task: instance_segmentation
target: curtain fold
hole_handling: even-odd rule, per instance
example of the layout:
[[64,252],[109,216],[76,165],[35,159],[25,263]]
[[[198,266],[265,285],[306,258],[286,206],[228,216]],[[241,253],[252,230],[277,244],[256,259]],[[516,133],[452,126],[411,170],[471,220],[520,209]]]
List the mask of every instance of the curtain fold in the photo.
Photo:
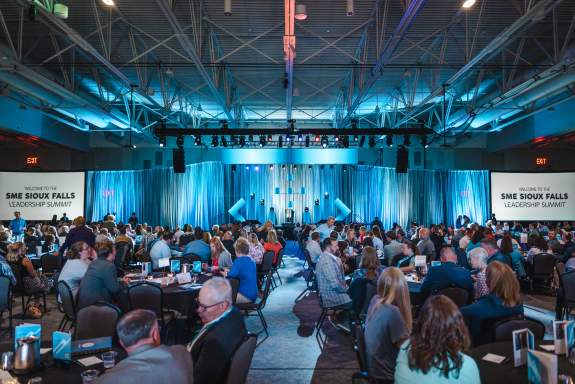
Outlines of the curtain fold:
[[187,223],[207,228],[213,224],[232,221],[227,211],[239,198],[245,198],[246,206],[240,211],[246,219],[268,220],[270,207],[274,208],[278,225],[286,221],[286,209],[293,209],[295,223],[301,222],[305,207],[309,208],[312,222],[316,222],[338,213],[333,203],[337,197],[352,210],[346,221],[370,223],[377,215],[387,229],[396,223],[406,227],[412,220],[425,225],[442,222],[453,226],[458,215],[468,215],[472,220],[483,224],[489,215],[489,171],[410,170],[404,174],[399,174],[392,168],[370,166],[314,165],[283,166],[255,165],[226,165],[216,162],[207,162],[186,166],[186,174],[174,174],[172,168],[131,171],[100,171],[88,172],[87,189],[87,206],[88,218],[100,221],[107,212],[116,212],[117,218],[125,222],[134,210],[142,220],[152,224],[180,225]]

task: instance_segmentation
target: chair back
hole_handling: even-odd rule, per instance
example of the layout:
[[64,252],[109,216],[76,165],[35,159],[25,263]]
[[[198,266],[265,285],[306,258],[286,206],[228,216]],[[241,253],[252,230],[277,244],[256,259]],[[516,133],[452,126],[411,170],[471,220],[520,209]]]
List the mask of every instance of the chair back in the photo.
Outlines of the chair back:
[[157,317],[161,318],[163,309],[162,292],[162,288],[157,284],[145,282],[141,282],[129,287],[128,290],[128,296],[131,310],[138,309],[144,309],[149,310],[155,313]]
[[457,263],[458,265],[470,270],[471,269],[472,269],[470,265],[467,257],[467,253],[462,249],[457,246],[458,247],[453,247],[454,250],[457,256]]
[[63,312],[69,319],[74,320],[76,315],[76,301],[72,291],[69,285],[63,280],[58,282],[57,286],[57,290],[60,297]]
[[281,265],[283,258],[284,254],[284,250],[283,248],[279,250],[275,265],[273,266],[275,270],[276,269]]
[[233,357],[232,357],[226,382],[226,384],[245,384],[253,356],[257,343],[257,335],[253,334],[248,334],[234,353]]
[[76,315],[76,325],[74,331],[74,339],[78,340],[109,336],[110,337],[114,338],[116,330],[115,330],[118,319],[119,320],[121,313],[120,309],[113,305],[105,303],[99,303],[93,305],[87,306],[79,310]]
[[114,263],[118,269],[122,269],[123,266],[126,261],[128,253],[130,250],[130,244],[123,242],[120,243],[115,245],[116,250],[116,254],[115,258]]
[[355,327],[355,347],[357,359],[358,359],[359,367],[362,373],[368,373],[369,369],[368,368],[366,348],[364,331],[361,324],[357,324]]
[[228,280],[231,286],[232,290],[232,303],[235,304],[239,288],[239,283],[240,283],[239,279],[235,278],[228,278]]
[[365,297],[362,308],[360,313],[360,317],[364,318],[367,314],[368,309],[372,299],[376,294],[377,292],[377,287],[375,283],[368,282],[365,286]]
[[41,263],[44,274],[53,274],[58,271],[62,270],[62,257],[58,255],[58,257],[48,253],[41,256]]
[[267,251],[263,254],[262,267],[262,273],[266,275],[268,271],[272,269],[273,265],[274,252],[272,251]]
[[495,324],[494,329],[494,341],[512,341],[513,331],[527,328],[532,332],[536,340],[542,340],[544,336],[545,332],[545,326],[539,321],[533,319],[529,319],[525,319],[505,320],[499,322]]
[[10,263],[10,266],[14,275],[16,279],[16,284],[13,288],[13,291],[17,293],[24,293],[25,289],[24,288],[22,276],[22,270],[20,265],[16,264]]
[[492,318],[482,319],[480,326],[481,334],[480,338],[473,340],[473,345],[477,346],[494,342],[495,338],[495,331],[496,325],[506,321],[516,320],[520,320],[524,319],[523,314],[517,314],[515,315],[507,316]]
[[273,277],[271,272],[272,271],[268,272],[265,278],[265,283],[264,288],[261,299],[259,303],[260,309],[263,309],[265,306],[271,289],[271,285]]
[[555,267],[556,269],[557,275],[560,276],[564,273],[565,273],[566,268],[564,263],[561,261],[559,262],[557,262]]
[[306,249],[304,247],[304,254],[308,265],[311,269],[315,270],[315,265],[312,261],[310,252]]
[[560,275],[560,283],[564,293],[565,301],[568,303],[575,303],[575,270],[564,273]]
[[0,276],[0,313],[11,308],[12,297],[11,296],[11,279],[6,276]]
[[440,294],[446,296],[452,300],[458,307],[467,306],[470,302],[471,296],[468,290],[460,287],[454,286],[450,286],[437,291],[436,294]]
[[533,262],[532,277],[538,279],[551,279],[553,275],[555,266],[555,262],[556,260],[554,254],[544,253],[540,253],[533,256]]

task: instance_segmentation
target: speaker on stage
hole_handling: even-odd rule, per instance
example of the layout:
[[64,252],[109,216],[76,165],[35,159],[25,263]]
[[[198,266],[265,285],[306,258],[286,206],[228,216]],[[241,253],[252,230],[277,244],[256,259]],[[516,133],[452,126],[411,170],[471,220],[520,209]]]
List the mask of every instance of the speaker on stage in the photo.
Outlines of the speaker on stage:
[[408,167],[408,149],[404,146],[403,145],[398,147],[397,151],[396,168],[396,173],[407,173]]
[[174,173],[185,173],[185,154],[184,149],[178,149],[173,149],[173,165]]

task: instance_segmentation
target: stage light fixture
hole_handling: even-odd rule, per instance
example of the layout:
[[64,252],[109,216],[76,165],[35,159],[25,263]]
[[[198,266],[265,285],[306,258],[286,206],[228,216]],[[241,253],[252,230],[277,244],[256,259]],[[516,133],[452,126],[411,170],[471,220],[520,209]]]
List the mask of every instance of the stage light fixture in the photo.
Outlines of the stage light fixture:
[[224,15],[227,16],[231,16],[232,12],[232,0],[224,0]]
[[254,170],[256,171],[260,171],[258,170],[260,169],[258,165],[256,165],[255,167],[254,165]]
[[294,171],[297,170],[297,164],[294,164],[292,167],[292,168]]
[[355,135],[353,139],[355,141],[353,142],[357,142],[359,138],[358,135]]
[[347,172],[347,165],[343,165],[342,170],[344,171],[342,172]]
[[320,204],[320,200],[319,199],[315,199],[314,201],[314,205],[317,206],[321,205]]
[[309,147],[310,143],[310,138],[311,137],[307,136],[305,138],[305,147]]
[[269,165],[269,170],[273,170],[274,169],[274,165],[272,164]]
[[337,144],[339,141],[339,136],[334,136],[334,140]]
[[312,165],[310,165],[312,164],[308,165],[308,169],[312,169]]
[[184,137],[180,135],[178,137],[177,135],[176,143],[177,147],[181,149],[182,147],[183,149],[184,143]]
[[212,138],[212,147],[217,147],[218,145],[218,141],[219,143],[218,137],[217,135],[213,135]]
[[320,136],[318,135],[316,135],[314,139],[315,142],[320,142]]
[[227,147],[228,145],[228,143],[225,137],[226,136],[221,136],[221,143],[223,147]]
[[160,136],[159,139],[159,146],[161,147],[165,147],[166,145],[166,137],[164,136]]
[[388,147],[393,147],[393,137],[391,135],[387,135],[386,138],[386,143]]
[[476,0],[465,0],[462,5],[462,8],[466,9],[470,9],[471,8],[476,4]]
[[250,199],[253,200],[255,200],[255,193],[252,192],[250,195]]
[[288,143],[292,141],[292,137],[290,135],[286,135],[286,142]]
[[421,144],[426,150],[429,146],[427,139],[427,136],[423,135],[425,136],[421,136],[420,140],[421,142]]
[[264,200],[263,198],[259,200],[259,202],[260,206],[264,206],[265,204],[265,198]]
[[307,14],[306,5],[302,4],[297,4],[296,6],[295,15],[296,16],[294,16],[296,20],[302,21],[307,19]]
[[273,139],[271,134],[270,133],[267,137],[267,141],[270,142],[272,142]]
[[374,148],[376,144],[376,142],[375,137],[371,136],[370,136],[368,144],[370,148]]
[[245,145],[245,138],[244,136],[240,136],[239,140],[239,144],[242,149]]
[[404,137],[404,141],[403,145],[406,146],[412,145],[411,144],[410,136],[409,135],[405,135]]
[[250,166],[248,165],[245,166],[246,171],[249,171],[250,170]]
[[324,194],[324,199],[329,199],[329,194],[330,193],[326,192]]
[[279,135],[278,138],[278,147],[281,148],[283,147],[283,136]]
[[250,134],[248,137],[249,142],[251,143],[255,140],[253,140],[253,135]]
[[284,164],[280,167],[285,170],[286,169],[286,165]]
[[266,144],[266,137],[263,135],[261,135],[259,140],[259,144],[258,145],[260,148],[265,146]]
[[366,138],[365,136],[362,136],[359,142],[359,146],[362,147],[364,146]]
[[323,148],[326,148],[328,145],[329,144],[328,139],[326,135],[323,135],[321,139],[321,144]]
[[194,146],[198,146],[202,144],[201,136],[195,136]]
[[236,166],[234,163],[231,168],[232,172],[235,172],[236,170]]
[[347,0],[346,5],[346,15],[349,16],[353,16],[354,14],[354,1],[352,0]]
[[303,137],[300,133],[297,138],[299,142],[302,142],[303,141]]

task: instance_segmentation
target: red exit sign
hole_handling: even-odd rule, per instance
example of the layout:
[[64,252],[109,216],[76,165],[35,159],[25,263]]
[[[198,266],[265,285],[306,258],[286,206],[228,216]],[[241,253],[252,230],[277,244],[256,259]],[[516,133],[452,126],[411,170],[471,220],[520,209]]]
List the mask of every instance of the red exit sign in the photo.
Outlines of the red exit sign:
[[26,166],[31,167],[38,166],[39,164],[39,157],[37,156],[30,156],[26,157]]
[[535,162],[536,166],[541,167],[545,167],[550,165],[550,161],[549,161],[548,157],[536,157]]

